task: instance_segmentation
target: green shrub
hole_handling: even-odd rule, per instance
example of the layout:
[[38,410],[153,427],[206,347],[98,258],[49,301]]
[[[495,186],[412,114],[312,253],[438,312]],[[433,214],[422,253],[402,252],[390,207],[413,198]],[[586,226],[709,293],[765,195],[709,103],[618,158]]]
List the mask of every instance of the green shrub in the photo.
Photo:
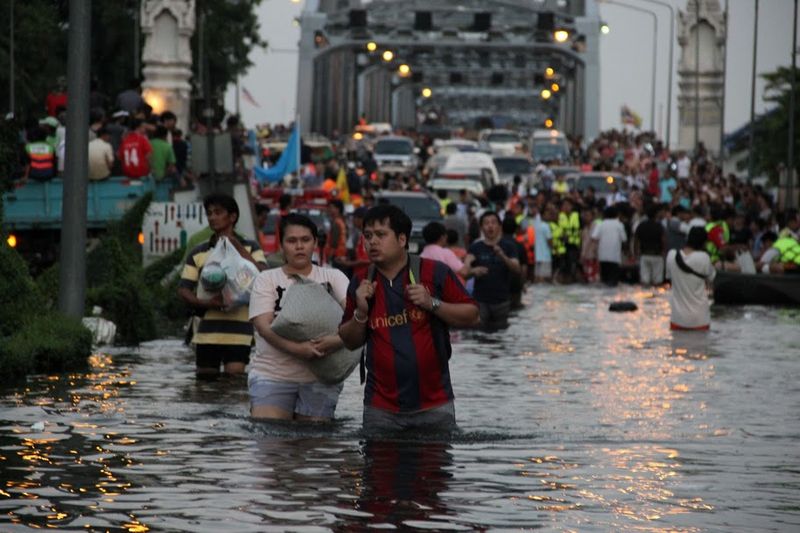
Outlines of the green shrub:
[[8,246],[4,238],[0,244],[0,302],[4,302],[0,307],[0,338],[7,336],[17,331],[23,324],[25,317],[38,313],[43,309],[44,301],[39,289],[30,276],[26,263],[16,251]]
[[22,328],[3,342],[0,351],[0,370],[3,376],[20,376],[32,371],[43,372],[56,372],[87,368],[87,357],[91,354],[92,336],[91,332],[83,326],[80,320],[54,312],[30,315]]

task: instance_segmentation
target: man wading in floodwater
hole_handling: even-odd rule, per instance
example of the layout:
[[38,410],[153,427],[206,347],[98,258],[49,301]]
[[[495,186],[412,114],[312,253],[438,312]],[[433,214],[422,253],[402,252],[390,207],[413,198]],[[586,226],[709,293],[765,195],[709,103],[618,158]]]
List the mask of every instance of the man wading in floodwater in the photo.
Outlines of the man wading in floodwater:
[[[451,349],[448,327],[474,327],[478,321],[478,309],[452,271],[443,263],[409,256],[407,246],[412,224],[408,216],[396,206],[380,205],[367,211],[363,224],[363,235],[371,266],[356,271],[348,287],[346,307],[339,333],[342,340],[350,350],[366,344],[366,380],[363,421],[364,429],[370,432],[399,431],[409,429],[455,430],[454,398],[448,365]],[[414,267],[419,259],[419,269]]]

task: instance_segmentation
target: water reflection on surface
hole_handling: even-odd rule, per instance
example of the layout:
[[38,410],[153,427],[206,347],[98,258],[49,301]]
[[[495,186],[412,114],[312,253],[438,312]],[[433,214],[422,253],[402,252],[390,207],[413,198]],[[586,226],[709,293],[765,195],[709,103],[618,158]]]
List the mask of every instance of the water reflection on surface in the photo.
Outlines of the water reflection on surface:
[[[347,381],[334,424],[325,427],[250,422],[245,385],[241,379],[195,382],[192,356],[177,340],[157,341],[133,350],[117,349],[93,356],[89,373],[35,377],[3,392],[0,415],[0,531],[46,528],[97,531],[360,531],[368,528],[436,531],[531,529],[590,531],[797,531],[800,527],[800,311],[752,307],[715,309],[710,333],[669,332],[667,294],[628,288],[536,287],[525,295],[529,307],[514,317],[506,334],[456,333],[452,363],[460,433],[449,439],[407,435],[395,440],[366,439],[360,432],[361,392],[356,375]],[[640,310],[633,313],[608,313],[608,304],[617,299],[635,300]]]

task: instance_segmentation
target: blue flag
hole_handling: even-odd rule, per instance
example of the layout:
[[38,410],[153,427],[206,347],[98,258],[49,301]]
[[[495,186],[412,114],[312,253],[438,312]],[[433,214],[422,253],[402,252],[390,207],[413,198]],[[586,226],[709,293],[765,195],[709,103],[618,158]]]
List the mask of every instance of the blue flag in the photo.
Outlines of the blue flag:
[[284,175],[297,171],[300,149],[300,137],[297,124],[295,124],[286,146],[280,157],[275,165],[269,168],[262,168],[258,166],[254,169],[256,176],[260,183],[269,182],[277,182],[283,179]]

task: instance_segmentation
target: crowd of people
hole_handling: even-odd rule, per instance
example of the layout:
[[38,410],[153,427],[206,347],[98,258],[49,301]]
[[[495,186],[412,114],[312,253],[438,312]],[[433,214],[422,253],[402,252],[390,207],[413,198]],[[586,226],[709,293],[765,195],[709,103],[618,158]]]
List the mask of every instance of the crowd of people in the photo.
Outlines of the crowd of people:
[[[167,181],[171,190],[193,188],[199,178],[192,168],[192,134],[204,134],[209,130],[203,119],[192,120],[188,134],[177,127],[177,115],[168,109],[158,113],[145,101],[139,79],[130,80],[128,88],[118,94],[113,101],[93,84],[89,98],[88,151],[88,180],[101,181],[113,176],[123,176],[134,180],[149,176],[158,181]],[[42,117],[31,116],[19,123],[18,166],[12,178],[24,183],[28,180],[47,181],[64,174],[66,139],[66,114],[67,98],[64,80],[60,79],[46,98]],[[231,133],[234,158],[238,160],[244,150],[243,131],[236,116],[229,116],[223,127],[215,122],[213,130]],[[236,171],[243,170],[240,163]]]
[[[320,247],[320,229],[306,216],[291,212],[292,197],[281,195],[277,237],[281,245],[278,261],[268,261],[256,244],[234,234],[238,210],[232,200],[210,197],[205,203],[215,238],[192,251],[184,268],[182,297],[203,314],[195,343],[211,345],[197,350],[198,373],[213,374],[223,364],[243,371],[244,362],[250,361],[248,380],[253,417],[263,419],[332,420],[342,385],[322,382],[304,363],[344,349],[363,350],[362,368],[365,385],[364,428],[377,431],[455,427],[455,413],[449,369],[450,327],[480,327],[490,332],[507,327],[510,312],[521,305],[521,293],[532,283],[602,283],[612,286],[624,280],[655,287],[671,281],[671,328],[700,331],[710,327],[708,287],[718,269],[744,270],[746,254],[759,272],[797,274],[797,239],[800,217],[794,209],[779,211],[766,189],[722,174],[719,167],[700,149],[693,159],[683,152],[671,154],[642,138],[610,131],[575,156],[578,163],[621,173],[623,177],[610,192],[601,196],[590,188],[580,191],[554,177],[549,188],[525,188],[520,181],[477,198],[463,190],[458,200],[441,197],[443,221],[429,223],[422,232],[425,243],[418,260],[408,251],[412,222],[401,209],[377,200],[374,193],[383,187],[420,191],[425,185],[411,178],[388,184],[365,170],[365,161],[328,162],[322,173],[331,184],[328,210],[331,226],[325,245]],[[197,284],[203,256],[218,236],[227,235],[262,272],[256,279],[248,310],[230,311],[217,299],[198,300],[191,292]],[[285,339],[270,329],[292,289],[301,277],[324,285],[342,313],[339,330],[302,341]],[[338,166],[347,174],[345,188],[358,191],[357,208],[343,201]],[[247,337],[233,337],[249,328],[255,339],[255,355],[249,361]],[[538,167],[539,178],[551,171],[552,163]],[[219,205],[232,216],[215,217]],[[774,246],[783,239],[795,245],[784,248]]]
[[[364,349],[361,365],[365,384],[364,424],[366,429],[453,428],[455,415],[449,369],[450,327],[480,327],[490,332],[507,327],[510,313],[522,305],[522,293],[533,284],[602,283],[610,287],[624,281],[656,287],[671,280],[672,328],[707,329],[710,322],[707,287],[718,270],[790,275],[800,273],[800,215],[796,209],[780,210],[767,188],[727,175],[700,145],[693,155],[669,151],[650,136],[610,130],[587,144],[573,140],[572,161],[538,161],[532,183],[516,178],[477,197],[464,189],[457,199],[439,194],[443,220],[429,223],[422,232],[425,244],[418,259],[408,251],[413,222],[401,209],[378,200],[380,189],[425,191],[427,176],[418,172],[396,179],[381,175],[366,143],[341,143],[335,157],[317,162],[304,155],[305,166],[294,182],[327,190],[329,227],[322,244],[319,227],[306,215],[291,212],[292,197],[281,195],[280,218],[274,233],[281,249],[269,257],[264,252],[264,227],[252,241],[234,232],[240,211],[234,199],[218,193],[203,200],[212,238],[188,252],[178,294],[197,314],[193,335],[198,375],[242,374],[249,363],[250,410],[254,418],[332,420],[342,383],[324,384],[305,363],[345,349]],[[197,179],[191,169],[191,145],[176,126],[176,116],[168,110],[155,116],[135,82],[113,102],[93,92],[88,146],[90,179],[101,180],[113,175],[171,181],[175,188],[191,187]],[[342,314],[339,330],[300,341],[282,337],[271,330],[286,296],[301,277],[323,285]],[[63,92],[54,91],[47,99],[47,116],[24,125],[20,145],[20,179],[48,180],[63,172],[65,129]],[[231,308],[219,294],[204,295],[200,289],[205,259],[221,237],[227,238],[240,256],[259,270],[248,307]],[[577,187],[554,169],[564,164],[621,174],[606,192]],[[242,129],[234,116],[225,123],[241,156]],[[424,162],[433,152],[433,140],[412,134]],[[291,126],[260,127],[260,138],[286,135]],[[194,122],[192,132],[205,133],[203,122]]]

